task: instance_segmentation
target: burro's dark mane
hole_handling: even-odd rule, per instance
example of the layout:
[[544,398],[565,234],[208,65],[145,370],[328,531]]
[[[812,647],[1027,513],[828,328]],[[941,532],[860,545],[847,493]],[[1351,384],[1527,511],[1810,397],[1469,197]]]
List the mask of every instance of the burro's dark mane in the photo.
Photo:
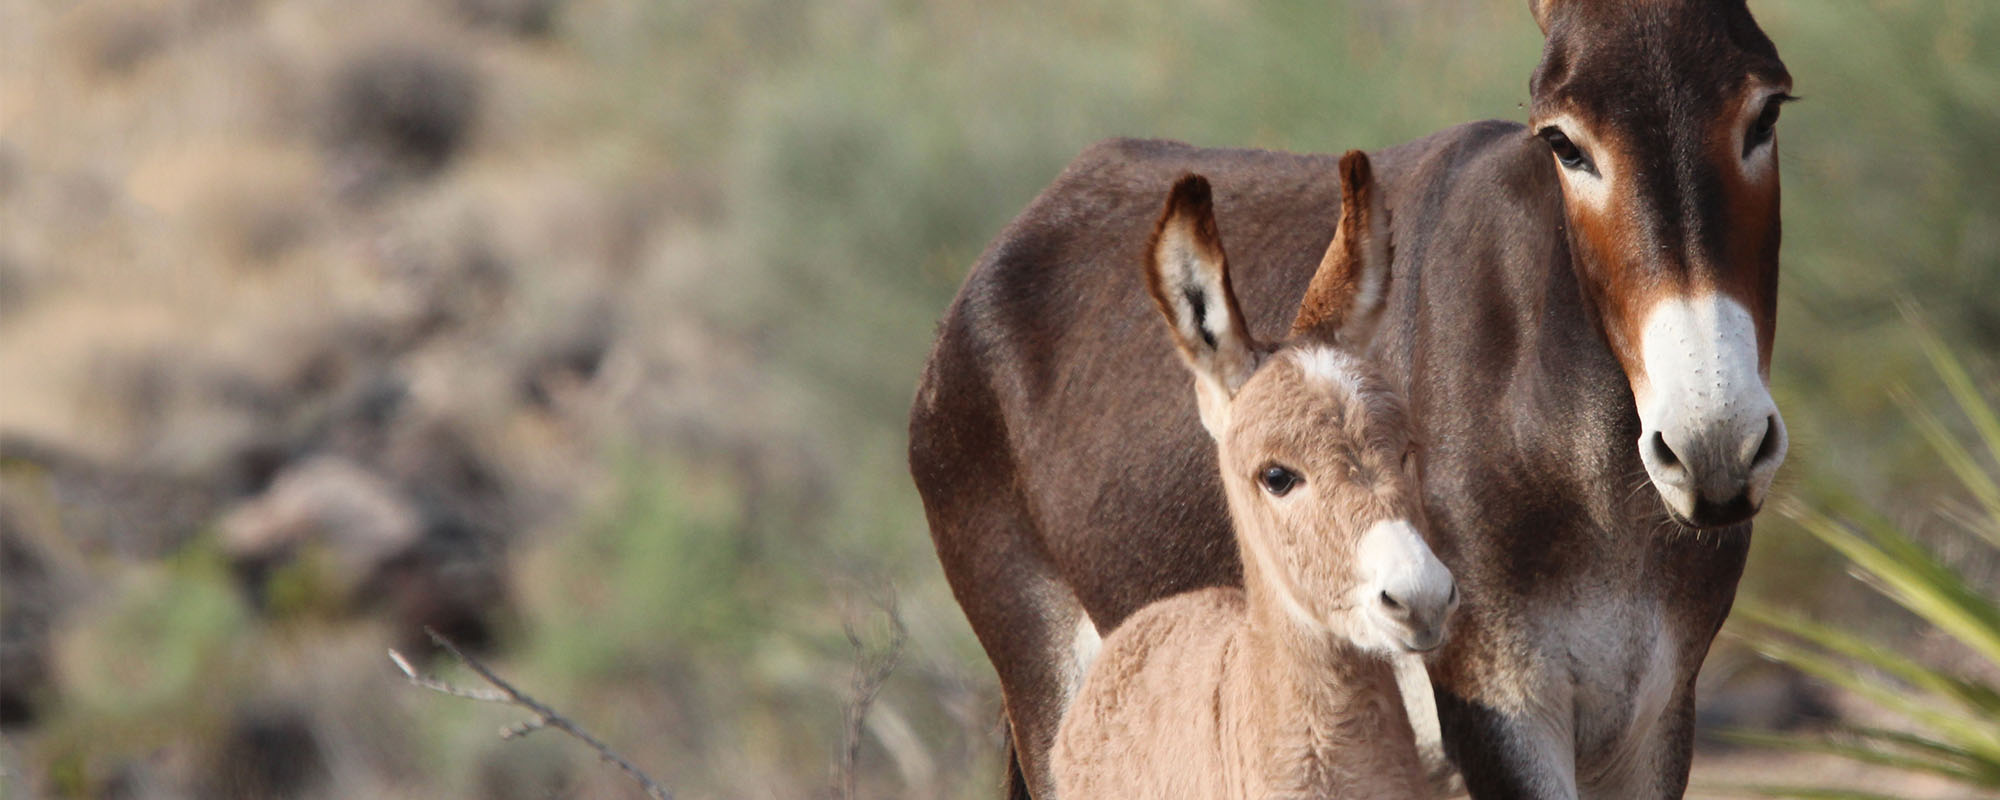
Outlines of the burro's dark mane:
[[[1625,3],[1549,0],[1530,4],[1549,38],[1528,124],[1480,121],[1370,154],[1393,242],[1392,286],[1370,354],[1407,397],[1434,549],[1465,593],[1450,643],[1429,664],[1445,751],[1476,798],[1677,798],[1685,789],[1691,749],[1695,674],[1735,595],[1754,515],[1785,448],[1782,423],[1761,387],[1774,331],[1778,228],[1774,119],[1790,77],[1740,1]],[[912,407],[909,459],[945,574],[1002,680],[1020,789],[1046,796],[1049,741],[1079,675],[1079,632],[1108,631],[1145,604],[1185,590],[1241,582],[1214,461],[1182,369],[1142,283],[1141,258],[1162,197],[1185,172],[1208,176],[1242,311],[1255,337],[1281,341],[1333,233],[1341,199],[1334,157],[1114,139],[1087,149],[1001,233],[974,267],[945,318]],[[1681,372],[1698,369],[1737,382],[1693,393]],[[1693,344],[1663,349],[1663,334]]]

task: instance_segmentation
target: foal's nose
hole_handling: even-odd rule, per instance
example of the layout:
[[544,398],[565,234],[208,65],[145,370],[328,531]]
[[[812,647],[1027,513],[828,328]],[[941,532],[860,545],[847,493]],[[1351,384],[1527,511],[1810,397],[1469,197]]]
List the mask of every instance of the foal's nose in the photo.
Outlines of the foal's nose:
[[1435,591],[1406,588],[1394,591],[1386,589],[1379,593],[1378,599],[1383,617],[1397,629],[1397,637],[1405,649],[1415,652],[1426,652],[1434,650],[1443,644],[1448,620],[1459,601],[1458,589],[1454,581],[1450,581],[1448,590],[1441,599]]
[[1387,651],[1425,652],[1443,645],[1448,618],[1459,602],[1458,588],[1449,570],[1437,559],[1415,527],[1406,520],[1378,522],[1363,535],[1359,558],[1371,579],[1366,585],[1373,596],[1364,595],[1365,614],[1372,622],[1375,645]]

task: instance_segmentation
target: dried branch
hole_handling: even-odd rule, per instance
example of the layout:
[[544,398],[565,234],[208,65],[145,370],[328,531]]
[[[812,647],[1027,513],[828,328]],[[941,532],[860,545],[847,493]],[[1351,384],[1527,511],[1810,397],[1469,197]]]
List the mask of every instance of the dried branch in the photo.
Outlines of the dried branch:
[[457,697],[517,706],[536,714],[535,718],[501,730],[501,739],[515,739],[544,728],[552,728],[565,732],[593,748],[602,759],[617,766],[642,787],[649,796],[658,800],[671,800],[672,794],[631,762],[560,713],[519,690],[436,631],[426,628],[426,632],[435,643],[490,684],[495,689],[467,689],[419,675],[405,657],[393,648],[387,651],[391,660],[412,684],[425,689]]
[[843,623],[843,629],[857,656],[851,686],[852,695],[847,709],[843,753],[840,767],[842,799],[854,800],[856,787],[856,771],[864,723],[869,710],[889,677],[901,660],[908,633],[898,610],[896,596],[892,588],[885,599],[878,602],[891,627],[890,641],[872,654],[862,641],[851,619]]

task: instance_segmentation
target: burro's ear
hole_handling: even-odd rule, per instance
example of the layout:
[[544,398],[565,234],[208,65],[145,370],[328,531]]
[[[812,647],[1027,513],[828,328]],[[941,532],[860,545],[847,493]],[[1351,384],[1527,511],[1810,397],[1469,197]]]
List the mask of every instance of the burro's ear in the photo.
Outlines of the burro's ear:
[[1387,297],[1391,271],[1392,250],[1388,228],[1389,213],[1382,207],[1367,155],[1357,150],[1346,153],[1339,162],[1342,196],[1340,216],[1333,239],[1309,285],[1291,329],[1291,337],[1326,343],[1337,343],[1358,349],[1371,341]]
[[1203,421],[1212,433],[1220,433],[1226,421],[1227,402],[1256,369],[1262,346],[1251,338],[1231,285],[1227,258],[1217,231],[1208,180],[1189,173],[1173,186],[1148,246],[1145,272],[1147,288],[1167,321],[1175,345],[1196,378]]
[[1549,20],[1555,8],[1561,4],[1564,0],[1529,0],[1530,11],[1545,36],[1549,29]]

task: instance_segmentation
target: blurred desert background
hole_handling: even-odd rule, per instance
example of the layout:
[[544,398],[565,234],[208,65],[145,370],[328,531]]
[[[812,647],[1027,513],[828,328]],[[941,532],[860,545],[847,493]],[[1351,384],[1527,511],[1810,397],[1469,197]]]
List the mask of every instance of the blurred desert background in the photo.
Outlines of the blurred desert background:
[[[935,322],[982,247],[1079,149],[1113,134],[1308,151],[1384,146],[1475,118],[1520,119],[1541,38],[1520,0],[1364,2],[841,0],[0,0],[0,771],[5,798],[611,798],[640,796],[617,770],[554,731],[502,742],[519,710],[443,697],[406,684],[384,654],[394,646],[454,682],[475,682],[420,635],[431,625],[611,743],[684,798],[838,796],[953,798],[997,797],[1000,731],[996,682],[939,572],[903,456],[905,410]],[[1786,242],[1774,389],[1795,438],[1781,492],[1811,508],[1875,507],[1921,537],[1972,500],[1914,428],[1910,409],[1952,408],[1913,331],[1913,317],[1936,331],[1989,399],[2000,381],[2000,6],[1985,0],[1753,1],[1797,79],[1781,128]],[[1791,520],[1761,516],[1744,596],[1827,620],[1966,677],[1993,678],[1986,665],[1867,589]],[[1841,690],[1759,659],[1726,633],[1704,672],[1704,726],[1801,729],[1870,713]],[[1788,777],[1912,798],[1968,797],[1966,788],[1820,757],[1782,755],[1704,740],[1696,789]],[[1995,551],[1940,537],[1931,546],[1990,598],[2000,581]],[[860,705],[869,674],[894,659],[877,696]]]

